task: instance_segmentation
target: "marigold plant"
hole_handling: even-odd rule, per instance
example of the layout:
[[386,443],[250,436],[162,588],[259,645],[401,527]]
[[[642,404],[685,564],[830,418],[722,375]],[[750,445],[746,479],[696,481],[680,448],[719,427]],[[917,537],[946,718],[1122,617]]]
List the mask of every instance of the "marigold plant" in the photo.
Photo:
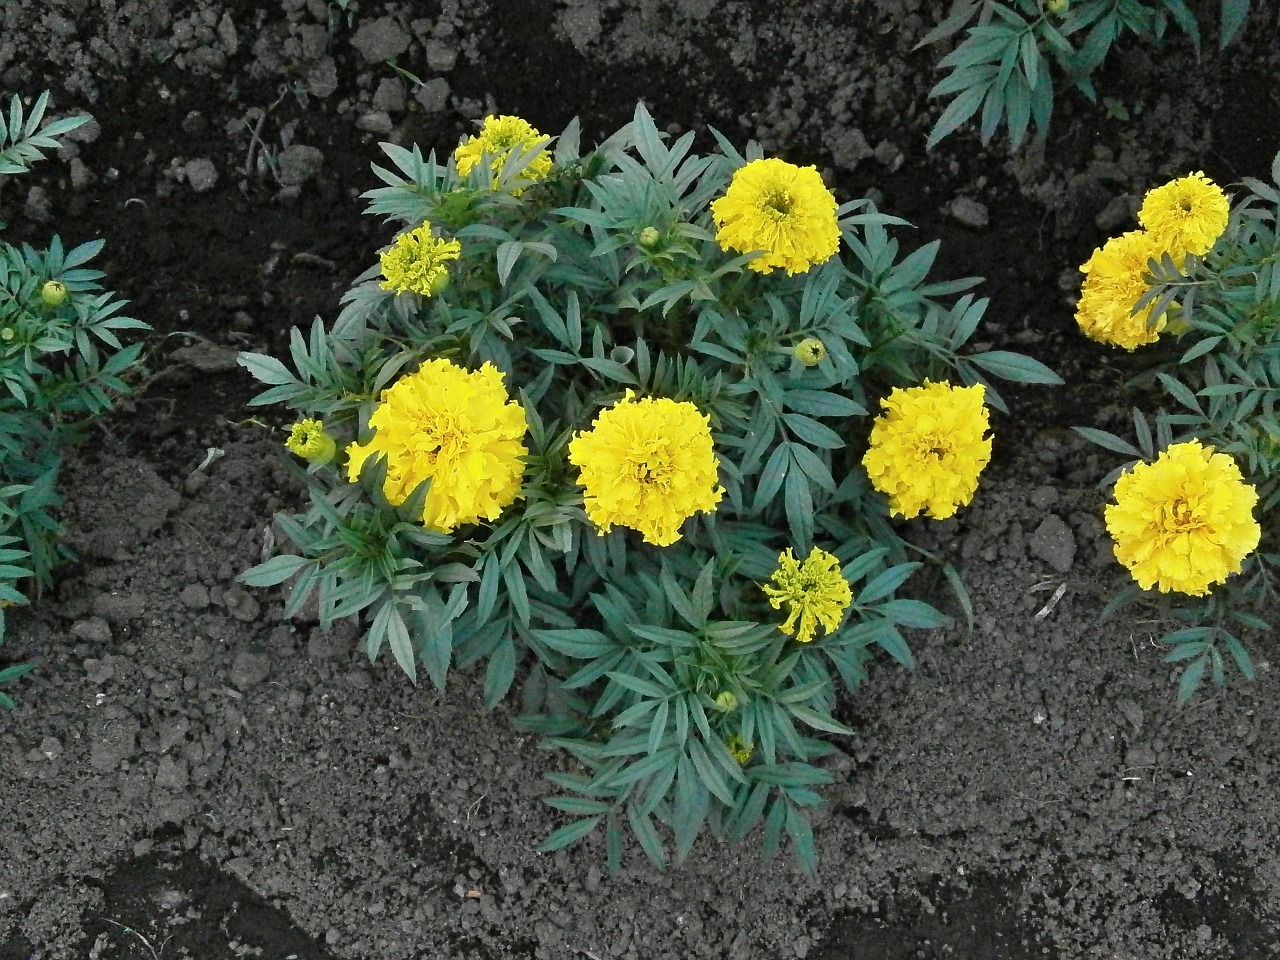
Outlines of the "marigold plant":
[[1130,309],[1130,322],[1143,315],[1168,316],[1169,344],[1153,347],[1152,372],[1174,408],[1157,411],[1154,430],[1140,410],[1132,413],[1137,444],[1098,428],[1076,428],[1087,438],[1130,459],[1130,464],[1113,471],[1103,483],[1116,479],[1115,502],[1105,512],[1117,556],[1137,583],[1118,592],[1107,611],[1142,597],[1170,620],[1186,624],[1165,634],[1169,661],[1184,664],[1177,696],[1184,703],[1208,675],[1220,686],[1225,682],[1225,652],[1248,679],[1255,673],[1246,644],[1249,635],[1274,636],[1272,614],[1280,594],[1280,526],[1273,521],[1280,498],[1280,422],[1275,405],[1280,395],[1280,272],[1275,255],[1280,246],[1280,154],[1272,164],[1271,184],[1247,177],[1235,202],[1202,173],[1189,174],[1151,190],[1138,216],[1160,253],[1147,260],[1142,292]]
[[[105,245],[100,239],[67,250],[55,234],[46,250],[0,242],[0,413],[0,645],[4,642],[8,609],[27,604],[52,584],[55,567],[71,557],[58,516],[57,482],[63,459],[72,445],[84,438],[87,427],[130,390],[126,377],[139,360],[142,344],[123,345],[121,333],[149,329],[146,324],[121,313],[127,302],[115,299],[96,282],[105,274],[85,266]],[[63,136],[91,119],[86,115],[44,122],[49,96],[44,92],[26,113],[19,96],[12,97],[7,111],[0,110],[0,188],[5,178],[25,172],[48,151],[60,148]],[[14,680],[31,670],[29,663],[0,668],[0,685]],[[11,707],[14,701],[0,692],[0,706]]]
[[336,321],[293,333],[290,361],[244,353],[240,362],[270,386],[254,403],[288,403],[297,418],[320,420],[340,450],[333,462],[297,471],[309,486],[310,508],[277,517],[292,546],[242,576],[256,586],[292,581],[286,615],[317,594],[321,624],[361,616],[369,657],[388,647],[403,670],[443,686],[450,668],[484,663],[485,704],[492,707],[519,685],[526,714],[519,723],[573,758],[549,777],[560,790],[547,802],[572,818],[541,845],[547,851],[602,833],[606,862],[618,867],[628,833],[654,863],[687,857],[701,831],[740,840],[753,833],[770,854],[786,839],[809,871],[817,853],[804,810],[819,803],[829,736],[851,732],[835,715],[837,686],[856,691],[876,647],[911,666],[904,629],[942,626],[946,618],[928,603],[894,595],[920,563],[890,519],[890,501],[872,486],[861,462],[868,440],[867,407],[899,387],[948,378],[1003,408],[987,375],[1046,384],[1057,380],[1046,367],[1014,353],[966,351],[987,304],[966,291],[976,279],[926,283],[936,242],[904,255],[887,228],[901,222],[860,199],[838,204],[814,172],[736,149],[717,133],[715,153],[695,154],[691,132],[672,142],[639,107],[633,120],[594,149],[580,150],[576,122],[553,142],[517,123],[515,141],[466,142],[445,161],[384,143],[394,169],[374,168],[386,185],[370,193],[370,211],[460,248],[447,285],[427,298],[384,289],[380,263],[357,278]]

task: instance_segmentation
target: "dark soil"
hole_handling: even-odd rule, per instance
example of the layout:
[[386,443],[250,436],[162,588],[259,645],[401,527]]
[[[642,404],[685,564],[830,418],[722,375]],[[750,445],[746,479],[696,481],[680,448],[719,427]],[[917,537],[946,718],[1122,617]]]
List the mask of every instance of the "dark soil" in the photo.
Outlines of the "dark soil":
[[[1161,52],[1127,49],[1100,80],[1134,118],[1122,122],[1071,93],[1059,98],[1050,141],[1015,155],[961,132],[927,154],[922,144],[941,105],[925,100],[939,51],[911,49],[945,11],[941,0],[499,0],[386,3],[106,0],[13,0],[0,6],[0,93],[53,90],[57,112],[91,111],[100,125],[31,175],[0,183],[0,214],[9,242],[107,238],[100,266],[153,334],[146,388],[109,419],[68,466],[66,523],[82,560],[64,571],[55,594],[15,620],[3,656],[37,662],[0,728],[0,958],[594,958],[742,957],[1222,960],[1280,957],[1280,808],[1270,787],[1279,764],[1277,679],[1262,643],[1258,678],[1177,710],[1154,619],[1096,617],[1121,577],[1101,527],[1098,481],[1115,464],[1065,430],[1074,423],[1113,427],[1134,396],[1124,384],[1148,362],[1085,342],[1071,319],[1077,267],[1160,178],[1201,168],[1222,183],[1265,174],[1280,143],[1276,9],[1258,3],[1243,44],[1196,59],[1179,38]],[[587,142],[626,121],[639,97],[671,131],[709,126],[827,171],[842,197],[867,195],[916,225],[905,244],[943,239],[938,276],[983,275],[992,304],[979,340],[1036,355],[1067,377],[1067,387],[1007,389],[1013,415],[996,419],[997,456],[974,503],[956,520],[921,526],[916,535],[960,564],[975,601],[977,627],[915,637],[916,673],[881,664],[843,717],[860,732],[830,764],[838,778],[818,819],[819,879],[704,838],[689,864],[658,874],[634,852],[614,877],[593,845],[541,856],[532,847],[561,821],[541,800],[549,756],[512,726],[514,706],[483,714],[478,680],[458,672],[445,693],[411,686],[387,658],[371,666],[355,649],[354,627],[320,631],[311,614],[284,622],[279,591],[246,592],[233,577],[261,558],[271,517],[301,496],[280,463],[282,411],[245,408],[256,387],[233,362],[236,349],[284,351],[291,327],[336,315],[339,298],[389,234],[360,211],[380,139],[447,151],[489,110],[520,114],[548,133],[580,115]],[[961,197],[986,206],[987,227],[954,216]],[[389,56],[424,83],[407,83],[383,61]]]

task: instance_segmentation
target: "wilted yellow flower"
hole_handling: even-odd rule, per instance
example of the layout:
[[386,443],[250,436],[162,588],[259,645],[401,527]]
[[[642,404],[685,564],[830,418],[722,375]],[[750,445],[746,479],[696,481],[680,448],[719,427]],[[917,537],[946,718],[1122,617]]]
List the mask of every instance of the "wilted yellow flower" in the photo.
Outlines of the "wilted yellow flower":
[[68,296],[67,287],[59,280],[49,280],[43,284],[40,294],[42,304],[49,308],[55,308],[65,302]]
[[367,444],[352,443],[348,448],[348,478],[357,481],[366,460],[374,454],[385,454],[388,464],[383,493],[392,504],[402,504],[422,481],[431,480],[421,520],[427,527],[448,533],[461,524],[496,519],[518,494],[527,450],[522,441],[528,427],[523,406],[508,397],[500,370],[487,361],[478,371],[469,371],[444,359],[432,359],[384,390],[380,402],[368,421],[375,434]]
[[[549,142],[548,138],[519,116],[486,116],[479,135],[470,137],[455,150],[454,157],[460,174],[466,177],[486,152],[490,156],[493,175],[492,185],[496,190],[505,163],[515,148],[526,151]],[[544,151],[530,161],[521,174],[522,179],[537,181],[547,177],[553,165],[552,156]],[[511,192],[517,196],[522,190],[516,189]]]
[[431,223],[425,223],[416,229],[400,234],[391,247],[380,254],[381,267],[385,280],[380,283],[380,288],[402,292],[414,292],[424,296],[432,296],[444,288],[448,281],[447,261],[459,259],[462,245],[457,241],[433,237]]
[[719,462],[713,450],[709,420],[693,403],[661,398],[635,398],[629,389],[623,400],[598,415],[590,431],[579,432],[569,444],[569,462],[580,468],[586,513],[603,534],[615,524],[642,532],[646,542],[666,547],[680,538],[679,527],[697,511],[713,511],[724,493],[717,480]]
[[1243,561],[1260,543],[1260,527],[1251,512],[1259,497],[1254,487],[1245,481],[1233,458],[1195,440],[1170,445],[1153,463],[1141,463],[1119,478],[1115,487],[1116,503],[1105,507],[1106,526],[1115,541],[1114,554],[1143,588],[1201,596],[1207,593],[1210,586],[1241,570]]
[[826,347],[822,340],[811,336],[800,341],[793,349],[793,354],[800,363],[807,367],[817,366],[827,355]]
[[1151,316],[1152,303],[1136,314],[1132,310],[1148,288],[1148,262],[1163,255],[1166,248],[1146,231],[1132,231],[1108,240],[1080,269],[1085,275],[1081,297],[1076,308],[1076,319],[1083,332],[1092,339],[1133,350],[1138,346],[1155,342],[1167,323],[1167,315],[1163,313],[1152,323]]
[[771,576],[771,585],[762,585],[773,609],[780,609],[784,603],[788,605],[788,618],[779,626],[783,633],[795,636],[800,643],[811,642],[819,624],[829,633],[837,628],[845,611],[852,601],[851,589],[841,570],[838,557],[815,546],[803,562],[798,562],[791,547],[779,555],[779,567]]
[[1224,191],[1200,171],[1148,191],[1138,214],[1139,222],[1177,262],[1187,254],[1202,256],[1208,252],[1227,227],[1229,216],[1229,201]]
[[336,454],[336,444],[333,438],[324,431],[323,420],[305,418],[291,426],[289,438],[285,442],[286,448],[296,455],[313,463],[322,464],[330,462]]
[[991,458],[988,412],[984,404],[985,388],[981,383],[964,388],[926,380],[922,386],[895,389],[880,402],[885,411],[876,418],[863,463],[875,488],[888,496],[891,513],[913,519],[923,511],[935,519],[946,519],[972,500],[980,474]]
[[799,167],[777,158],[753,160],[735,172],[725,195],[711,204],[711,212],[718,228],[715,241],[723,248],[740,252],[764,251],[747,264],[754,271],[768,273],[781,266],[792,276],[825,261],[837,252],[840,238],[836,202],[814,166]]
[[745,766],[749,761],[753,752],[753,745],[744,741],[740,734],[734,732],[726,742],[726,746],[733,759],[741,766]]

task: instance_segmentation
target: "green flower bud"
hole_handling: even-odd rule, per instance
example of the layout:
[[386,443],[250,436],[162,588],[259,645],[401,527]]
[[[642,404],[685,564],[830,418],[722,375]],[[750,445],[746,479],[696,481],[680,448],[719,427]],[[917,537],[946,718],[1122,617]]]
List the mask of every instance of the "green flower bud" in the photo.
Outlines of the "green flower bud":
[[807,367],[814,367],[827,357],[827,351],[823,342],[816,338],[810,337],[804,339],[797,344],[793,350],[793,354],[800,363]]
[[726,690],[719,693],[715,699],[715,704],[718,709],[727,713],[736,709],[739,705],[738,699],[732,691]]
[[309,418],[305,418],[292,426],[289,437],[285,443],[286,448],[295,454],[315,464],[324,464],[333,460],[336,454],[336,442],[324,429],[323,421]]
[[1070,0],[1045,0],[1045,9],[1050,13],[1056,16],[1061,17],[1065,16],[1069,8]]
[[51,309],[59,306],[67,300],[68,294],[66,286],[58,280],[50,280],[45,283],[41,289],[40,296],[42,304],[46,307]]
[[0,340],[6,342],[10,342],[16,337],[16,332],[13,327],[7,326],[0,330]]
[[637,241],[640,246],[647,250],[651,250],[657,246],[661,239],[661,234],[654,226],[645,226],[639,233],[637,237]]

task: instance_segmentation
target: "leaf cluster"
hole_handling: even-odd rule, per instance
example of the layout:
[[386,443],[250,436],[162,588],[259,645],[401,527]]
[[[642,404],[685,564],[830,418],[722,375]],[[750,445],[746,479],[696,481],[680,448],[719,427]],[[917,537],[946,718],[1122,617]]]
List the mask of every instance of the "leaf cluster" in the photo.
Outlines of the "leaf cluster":
[[[240,362],[269,387],[253,404],[286,403],[303,416],[321,416],[340,447],[368,437],[368,417],[383,389],[430,357],[497,365],[528,417],[528,455],[520,499],[496,521],[438,535],[416,524],[430,480],[404,505],[385,503],[379,463],[351,483],[340,464],[308,468],[309,509],[277,520],[295,553],[272,558],[241,576],[259,587],[292,580],[289,611],[316,592],[323,623],[363,613],[370,657],[387,646],[410,678],[420,665],[442,687],[450,667],[485,662],[485,705],[498,704],[520,678],[528,725],[573,762],[551,778],[568,793],[552,803],[581,818],[547,840],[551,849],[603,828],[609,863],[618,864],[627,831],[655,862],[663,862],[666,833],[682,858],[703,828],[739,838],[760,827],[767,852],[788,837],[802,864],[813,867],[813,841],[804,814],[827,775],[813,763],[831,748],[812,734],[847,734],[832,714],[837,688],[857,689],[872,647],[912,665],[903,629],[941,626],[946,619],[929,604],[892,596],[917,566],[861,467],[870,410],[893,386],[954,377],[970,385],[996,376],[1021,382],[1058,382],[1046,367],[1016,353],[965,351],[988,303],[968,292],[978,280],[928,282],[937,243],[905,253],[887,228],[906,224],[857,199],[838,208],[844,246],[852,253],[795,276],[758,274],[716,244],[709,208],[739,167],[762,153],[753,143],[742,154],[716,132],[717,153],[697,155],[692,132],[671,140],[639,106],[633,120],[590,152],[581,152],[576,121],[553,142],[505,159],[497,185],[487,161],[462,178],[451,160],[384,143],[391,166],[373,168],[386,185],[368,193],[370,211],[411,229],[428,221],[463,245],[447,288],[431,299],[382,289],[376,265],[359,276],[330,329],[317,319],[307,338],[295,330],[288,364],[248,353]],[[677,544],[657,549],[620,527],[602,536],[588,520],[567,444],[627,391],[691,402],[709,418],[725,496],[717,510],[686,521]],[[762,589],[788,546],[804,557],[815,544],[836,554],[850,583],[866,581],[838,629],[805,646],[784,634]],[[524,174],[541,150],[554,152],[553,173],[533,183]],[[810,337],[822,341],[825,358],[804,366],[794,347]],[[733,737],[750,759],[735,761],[727,738]]]
[[[923,38],[917,48],[948,40],[964,31],[964,38],[938,65],[950,73],[933,87],[929,96],[952,98],[929,135],[929,148],[977,116],[981,143],[989,143],[1003,123],[1016,150],[1033,123],[1040,138],[1047,136],[1054,102],[1056,76],[1076,88],[1091,102],[1098,102],[1092,77],[1125,33],[1154,45],[1161,46],[1172,23],[1188,36],[1199,56],[1202,30],[1193,8],[1183,0],[956,0],[952,13]],[[1238,35],[1248,17],[1252,0],[1222,0],[1218,36],[1223,50]]]

